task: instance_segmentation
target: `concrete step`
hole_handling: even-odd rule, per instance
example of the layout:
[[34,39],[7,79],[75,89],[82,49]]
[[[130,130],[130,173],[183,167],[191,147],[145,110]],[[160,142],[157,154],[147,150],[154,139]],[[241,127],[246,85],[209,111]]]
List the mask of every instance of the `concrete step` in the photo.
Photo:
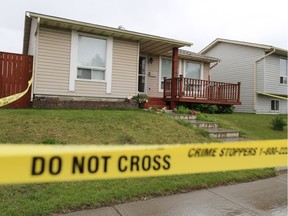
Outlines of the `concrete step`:
[[209,136],[213,138],[239,138],[240,136],[240,135],[239,131],[223,129],[224,128],[215,128],[211,129],[209,128],[210,129],[205,129],[209,132]]
[[181,114],[172,113],[171,116],[172,116],[176,119],[182,119],[190,122],[191,121],[196,121],[196,116],[195,115]]
[[189,121],[193,126],[201,128],[219,128],[220,126],[220,124],[216,122],[199,121],[195,120],[189,120]]

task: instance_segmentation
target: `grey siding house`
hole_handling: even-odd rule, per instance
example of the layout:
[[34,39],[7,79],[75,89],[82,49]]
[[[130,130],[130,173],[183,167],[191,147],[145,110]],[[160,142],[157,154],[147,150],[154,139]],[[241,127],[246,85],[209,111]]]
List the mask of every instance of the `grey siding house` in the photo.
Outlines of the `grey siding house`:
[[274,113],[287,114],[287,50],[267,45],[251,43],[239,41],[223,39],[217,39],[200,51],[200,53],[221,59],[217,66],[211,70],[211,80],[215,80],[223,82],[241,82],[241,88],[240,99],[243,104],[235,106],[237,112],[256,113]]

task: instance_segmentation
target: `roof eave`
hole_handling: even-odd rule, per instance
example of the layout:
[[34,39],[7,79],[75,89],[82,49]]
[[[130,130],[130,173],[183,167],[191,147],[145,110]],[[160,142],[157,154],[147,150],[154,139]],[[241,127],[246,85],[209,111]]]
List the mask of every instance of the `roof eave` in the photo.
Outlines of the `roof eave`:
[[53,22],[65,23],[70,25],[72,29],[80,26],[85,28],[96,28],[105,31],[113,33],[113,34],[122,35],[129,37],[129,36],[139,38],[146,39],[150,39],[156,41],[168,43],[174,45],[175,45],[175,47],[191,46],[194,44],[190,42],[189,42],[172,39],[148,34],[131,31],[114,28],[100,25],[94,24],[78,21],[62,18],[51,16],[36,13],[32,12],[29,12],[30,17],[40,18],[41,22],[45,22],[43,21],[45,20],[52,22],[55,21]]
[[287,50],[280,48],[274,47],[269,45],[259,44],[247,42],[232,40],[225,39],[219,38],[217,38],[211,43],[200,51],[199,53],[201,54],[205,53],[211,49],[215,46],[220,43],[227,43],[239,45],[248,46],[263,49],[268,52],[272,51],[274,48],[276,51],[276,53],[283,55],[285,55],[285,52],[287,57]]

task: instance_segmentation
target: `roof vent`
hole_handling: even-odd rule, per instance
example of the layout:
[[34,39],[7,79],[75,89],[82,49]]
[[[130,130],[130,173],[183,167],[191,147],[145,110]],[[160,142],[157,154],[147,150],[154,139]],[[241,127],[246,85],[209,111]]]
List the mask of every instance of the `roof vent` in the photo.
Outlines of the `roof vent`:
[[119,25],[118,28],[120,30],[125,30],[125,28],[121,25]]

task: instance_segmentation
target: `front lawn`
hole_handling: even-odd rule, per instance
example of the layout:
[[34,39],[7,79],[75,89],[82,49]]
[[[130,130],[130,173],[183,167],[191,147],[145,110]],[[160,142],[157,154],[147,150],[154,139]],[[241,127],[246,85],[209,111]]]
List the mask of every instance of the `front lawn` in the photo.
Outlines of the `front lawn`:
[[39,110],[35,109],[19,110],[14,110],[0,109],[0,125],[2,125],[0,132],[0,143],[33,143],[56,144],[163,144],[182,143],[208,142],[211,140],[206,137],[199,135],[197,131],[179,124],[163,115],[140,110]]
[[[161,144],[184,143],[197,143],[212,142],[200,131],[194,129],[190,126],[174,120],[164,115],[141,111],[121,110],[15,110],[0,109],[0,143],[34,143],[57,144],[134,144]],[[152,197],[188,191],[239,182],[251,181],[276,175],[275,169],[263,169],[259,170],[252,170],[203,174],[128,179],[55,183],[0,186],[0,216],[50,215],[83,209],[95,208],[102,206],[107,206],[128,201],[146,199]],[[287,138],[286,132],[275,132],[269,127],[269,123],[273,116],[242,114],[233,114],[231,115],[209,115],[209,117],[221,122],[223,126],[238,129],[249,139],[282,139]]]

